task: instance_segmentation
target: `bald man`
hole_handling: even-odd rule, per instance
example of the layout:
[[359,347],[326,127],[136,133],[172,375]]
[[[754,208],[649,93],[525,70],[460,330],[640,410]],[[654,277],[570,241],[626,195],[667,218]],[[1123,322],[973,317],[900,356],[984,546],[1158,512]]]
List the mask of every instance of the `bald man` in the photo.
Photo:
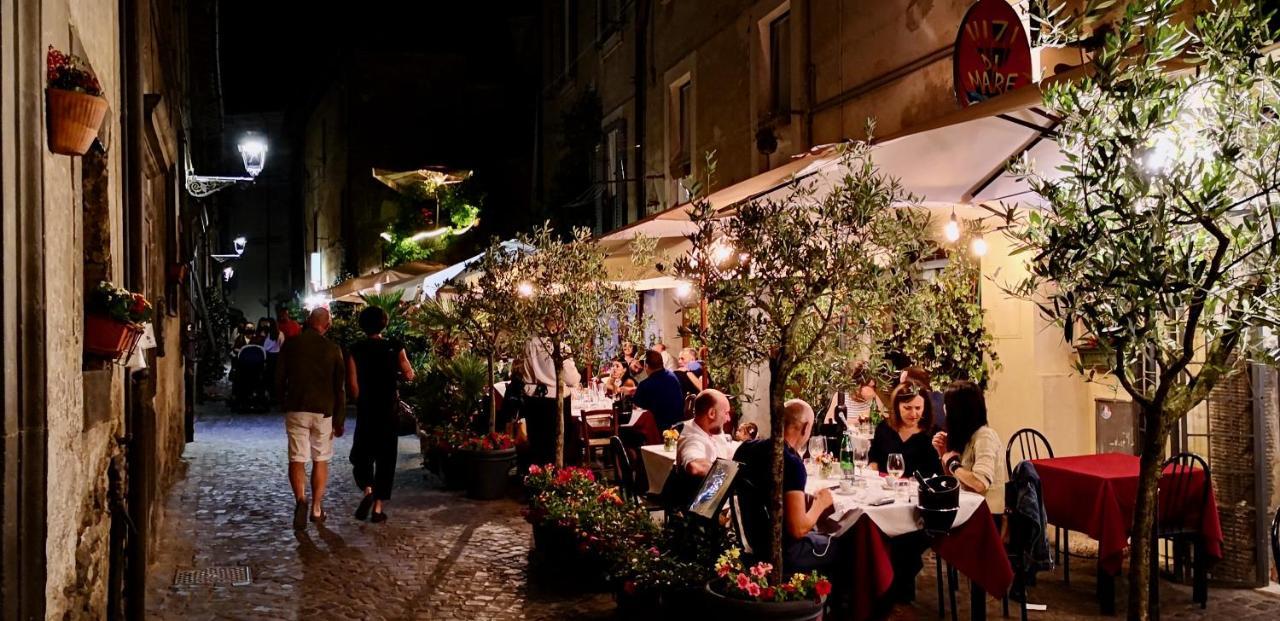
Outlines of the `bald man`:
[[729,421],[730,405],[728,399],[722,392],[714,389],[708,389],[700,392],[694,400],[694,418],[684,426],[678,441],[676,464],[690,475],[699,478],[705,476],[717,458],[729,459],[732,454],[729,442],[723,434],[723,426]]
[[277,394],[285,417],[289,457],[288,476],[295,498],[293,526],[298,530],[305,528],[308,514],[305,483],[307,462],[312,462],[310,515],[312,522],[323,522],[326,518],[322,502],[328,476],[328,466],[333,454],[332,439],[343,434],[345,417],[345,366],[341,349],[324,336],[332,323],[327,307],[312,310],[306,322],[306,329],[297,336],[286,340],[280,352],[275,377]]
[[[830,566],[838,558],[834,549],[828,550],[834,543],[830,536],[813,530],[819,520],[833,505],[832,491],[824,487],[813,496],[811,505],[806,491],[807,473],[800,455],[807,443],[813,427],[814,415],[812,407],[802,399],[791,399],[784,404],[783,421],[783,550],[786,573],[805,572]],[[771,438],[746,442],[735,452],[734,459],[743,464],[739,476],[745,478],[755,492],[747,501],[757,508],[770,506],[773,496],[773,446]],[[744,509],[743,518],[747,537],[753,548],[767,544],[771,530],[768,515],[756,510]]]

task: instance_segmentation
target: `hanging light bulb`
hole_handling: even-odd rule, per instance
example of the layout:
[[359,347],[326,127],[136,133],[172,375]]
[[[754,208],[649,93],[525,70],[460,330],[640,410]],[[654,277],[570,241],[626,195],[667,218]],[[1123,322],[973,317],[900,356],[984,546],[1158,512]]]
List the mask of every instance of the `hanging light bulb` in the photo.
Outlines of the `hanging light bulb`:
[[953,211],[948,221],[944,226],[943,230],[945,239],[949,242],[956,242],[960,236],[960,229],[959,224]]
[[680,281],[675,288],[675,295],[677,299],[683,300],[688,299],[692,291],[692,287],[690,283],[685,281]]
[[988,245],[983,237],[979,236],[974,238],[971,244],[971,250],[974,255],[980,257],[985,256],[988,251]]

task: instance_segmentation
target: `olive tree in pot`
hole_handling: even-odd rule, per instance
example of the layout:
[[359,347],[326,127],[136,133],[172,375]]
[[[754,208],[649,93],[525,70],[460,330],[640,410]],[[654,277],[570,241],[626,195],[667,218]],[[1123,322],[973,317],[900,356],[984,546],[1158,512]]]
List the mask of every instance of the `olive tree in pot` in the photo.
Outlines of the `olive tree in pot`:
[[[1128,613],[1130,619],[1150,619],[1156,602],[1149,588],[1156,497],[1164,445],[1174,425],[1226,378],[1245,369],[1250,359],[1275,360],[1276,350],[1257,336],[1280,323],[1280,179],[1276,163],[1280,155],[1280,65],[1261,51],[1277,39],[1259,2],[1214,0],[1190,22],[1182,0],[1140,0],[1127,5],[1089,61],[1089,78],[1058,84],[1044,91],[1045,106],[1063,118],[1056,131],[1066,163],[1055,171],[1028,171],[1030,183],[1048,209],[1027,212],[1005,209],[1009,237],[1028,258],[1028,276],[1008,286],[1013,293],[1036,302],[1047,317],[1061,325],[1070,343],[1078,324],[1113,356],[1108,369],[1137,405],[1142,427],[1139,489],[1131,532]],[[1095,10],[1055,25],[1057,34],[1076,39],[1108,11]],[[1143,361],[1156,371],[1147,378],[1133,372]]]
[[619,315],[629,293],[610,283],[606,272],[603,252],[593,241],[589,230],[582,228],[575,229],[570,239],[562,241],[547,224],[518,240],[532,249],[516,261],[512,273],[518,275],[514,288],[515,296],[509,314],[517,319],[522,340],[549,356],[556,370],[556,387],[551,397],[556,401],[555,466],[564,466],[566,385],[564,379],[564,363],[572,358],[575,352],[588,353],[592,345],[611,332],[610,320]]
[[[452,302],[443,305],[470,352],[485,361],[486,389],[494,384],[494,371],[497,361],[508,356],[515,350],[513,337],[519,332],[519,322],[512,312],[520,276],[518,251],[494,241],[471,267],[477,277],[456,283],[458,294]],[[485,433],[468,443],[469,472],[468,495],[478,499],[494,499],[505,495],[510,473],[516,461],[516,450],[508,429],[498,430],[497,425],[497,406],[495,398],[487,398]]]
[[812,618],[815,606],[796,605],[797,610],[781,611],[787,590],[783,588],[783,408],[798,367],[815,360],[859,356],[855,347],[842,347],[843,341],[857,342],[852,336],[874,334],[879,320],[908,290],[918,260],[929,253],[927,212],[900,205],[913,202],[897,181],[878,175],[865,143],[846,144],[838,166],[810,180],[792,184],[781,198],[764,198],[742,205],[734,216],[727,219],[704,200],[697,200],[690,211],[696,230],[689,237],[693,248],[674,265],[679,277],[696,284],[712,307],[707,343],[724,359],[767,363],[770,374],[768,390],[772,451],[772,496],[768,499],[772,538],[767,547],[753,543],[756,553],[772,562],[762,570],[770,574],[764,587],[743,591],[735,582],[710,584],[719,608],[749,618]]

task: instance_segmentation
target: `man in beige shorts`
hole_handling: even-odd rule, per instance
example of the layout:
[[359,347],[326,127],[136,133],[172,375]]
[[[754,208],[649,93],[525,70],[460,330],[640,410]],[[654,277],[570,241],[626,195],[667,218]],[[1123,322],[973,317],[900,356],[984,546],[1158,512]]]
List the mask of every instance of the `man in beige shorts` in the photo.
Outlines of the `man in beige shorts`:
[[276,388],[285,417],[285,427],[288,435],[289,479],[295,498],[294,529],[305,529],[307,518],[306,481],[306,463],[312,462],[310,515],[313,522],[324,522],[326,515],[321,506],[328,475],[328,465],[333,453],[333,438],[343,435],[345,416],[345,366],[340,348],[324,336],[331,324],[330,312],[324,307],[312,311],[301,334],[286,340],[280,352],[276,370]]

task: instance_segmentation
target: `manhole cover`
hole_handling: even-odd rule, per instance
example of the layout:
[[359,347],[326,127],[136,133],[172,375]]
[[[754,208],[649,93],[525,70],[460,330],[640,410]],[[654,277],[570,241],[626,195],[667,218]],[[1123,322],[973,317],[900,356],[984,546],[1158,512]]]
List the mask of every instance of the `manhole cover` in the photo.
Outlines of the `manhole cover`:
[[180,570],[176,573],[173,585],[178,586],[209,585],[219,585],[246,586],[252,583],[249,568],[245,566],[231,566],[229,567],[217,567],[189,570]]

